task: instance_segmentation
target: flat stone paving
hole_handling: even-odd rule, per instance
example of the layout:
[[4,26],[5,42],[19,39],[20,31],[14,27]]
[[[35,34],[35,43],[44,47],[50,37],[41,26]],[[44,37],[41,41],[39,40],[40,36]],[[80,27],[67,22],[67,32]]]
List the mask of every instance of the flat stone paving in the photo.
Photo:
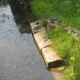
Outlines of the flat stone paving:
[[38,51],[38,50],[35,44],[33,39],[32,34],[26,34],[28,33],[22,34],[20,34],[16,24],[15,22],[9,6],[8,4],[7,7],[0,7],[0,80],[55,80],[54,76],[53,75],[50,71],[47,70],[42,57]]

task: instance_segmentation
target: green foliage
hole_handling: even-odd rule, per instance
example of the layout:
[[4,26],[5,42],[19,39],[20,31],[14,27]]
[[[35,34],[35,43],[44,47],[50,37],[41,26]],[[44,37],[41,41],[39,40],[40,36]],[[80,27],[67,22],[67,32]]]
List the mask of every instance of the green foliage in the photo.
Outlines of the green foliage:
[[53,10],[52,9],[48,3],[48,6],[46,2],[45,4],[45,0],[34,0],[33,4],[32,2],[33,7],[32,7],[35,14],[36,14],[37,18],[42,19],[43,22],[46,18],[50,17],[51,13],[47,12],[49,11]]

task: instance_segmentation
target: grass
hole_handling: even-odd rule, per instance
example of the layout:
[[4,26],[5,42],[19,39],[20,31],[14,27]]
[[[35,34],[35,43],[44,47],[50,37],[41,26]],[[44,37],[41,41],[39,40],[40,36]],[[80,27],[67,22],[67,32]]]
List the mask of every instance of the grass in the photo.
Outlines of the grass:
[[[72,28],[80,30],[80,0],[33,0],[31,4],[33,12],[36,16],[37,18],[43,20],[41,21],[45,22],[45,19],[48,18],[56,18],[64,23],[65,26],[68,26]],[[67,61],[71,64],[70,65],[66,70],[65,73],[66,74],[65,76],[65,80],[79,80],[80,78],[80,63],[79,65],[80,59],[80,37],[77,39],[73,38],[72,35],[69,34],[64,31],[60,26],[56,26],[56,28],[52,30],[48,33],[48,38],[51,39],[52,42],[52,46],[55,51],[64,59],[69,60]]]
[[[70,64],[70,65],[66,71],[67,71],[66,73],[66,74],[70,75],[67,73],[69,71],[70,72],[74,72],[72,74],[74,74],[70,77],[68,77],[70,78],[65,80],[73,80],[74,80],[73,77],[74,79],[74,76],[75,74],[75,77],[77,78],[75,80],[78,80],[79,80],[80,76],[80,68],[79,70],[80,64],[79,65],[80,57],[79,55],[80,51],[80,39],[76,40],[76,39],[72,37],[72,35],[65,32],[60,26],[55,26],[57,27],[52,30],[52,31],[48,33],[48,37],[52,42],[52,47],[59,55],[60,56],[64,59],[66,59]],[[72,67],[73,69],[71,69]],[[70,71],[68,70],[70,69]],[[74,69],[74,71],[72,70]]]
[[[48,38],[51,39],[53,44],[52,47],[55,48],[56,51],[60,51],[58,52],[61,57],[65,59],[66,58],[67,60],[67,57],[70,57],[69,52],[70,54],[70,50],[74,44],[73,45],[74,41],[73,37],[69,34],[68,34],[65,32],[64,31],[62,28],[57,26],[57,27],[50,32],[48,34]],[[58,45],[58,46],[57,47],[57,45]]]
[[55,17],[62,21],[65,25],[72,27],[76,29],[79,29],[80,31],[80,3],[79,5],[80,1],[80,0],[76,0],[72,1],[74,0],[68,0],[70,1],[67,0],[67,3],[66,0],[34,0],[32,3],[32,8],[34,13],[37,17],[38,18],[44,21],[45,19],[51,17]]

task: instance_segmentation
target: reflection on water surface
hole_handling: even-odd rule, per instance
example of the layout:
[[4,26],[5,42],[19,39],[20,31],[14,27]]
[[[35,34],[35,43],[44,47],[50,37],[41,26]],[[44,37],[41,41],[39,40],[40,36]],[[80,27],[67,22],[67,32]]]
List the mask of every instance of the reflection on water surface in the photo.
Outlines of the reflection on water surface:
[[[32,37],[32,34],[27,34],[30,33],[29,23],[27,21],[24,16],[23,12],[19,14],[18,12],[15,12],[15,5],[13,8],[10,3],[9,2],[10,6],[8,5],[4,7],[5,6],[1,6],[0,9],[0,80],[56,80],[52,78],[54,77],[53,76],[51,72],[47,71],[44,63],[42,57],[38,51],[36,46]],[[19,32],[22,27],[21,27],[23,24],[23,29],[26,25],[26,30],[28,31],[24,31],[27,33],[21,32],[25,34],[22,34]],[[11,13],[11,9],[14,9],[12,11]],[[23,18],[22,16],[23,13]],[[9,7],[11,6],[11,8]],[[13,16],[14,14],[14,18]],[[29,27],[29,31],[28,29]]]

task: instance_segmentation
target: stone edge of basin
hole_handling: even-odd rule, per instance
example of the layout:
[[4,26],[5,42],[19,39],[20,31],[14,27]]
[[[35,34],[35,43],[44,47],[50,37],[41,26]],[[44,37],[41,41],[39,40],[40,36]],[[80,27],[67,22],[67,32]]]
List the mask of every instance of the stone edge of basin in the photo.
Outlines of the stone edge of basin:
[[37,21],[30,23],[30,25],[33,37],[36,44],[40,52],[41,53],[47,68],[47,69],[54,68],[58,68],[62,70],[65,68],[61,68],[59,67],[63,67],[62,64],[63,60],[58,56],[56,52],[52,50],[51,45],[52,44],[50,40],[45,38],[46,34],[47,34],[46,29],[45,27],[41,27],[40,29],[41,24],[41,20],[37,20]]

